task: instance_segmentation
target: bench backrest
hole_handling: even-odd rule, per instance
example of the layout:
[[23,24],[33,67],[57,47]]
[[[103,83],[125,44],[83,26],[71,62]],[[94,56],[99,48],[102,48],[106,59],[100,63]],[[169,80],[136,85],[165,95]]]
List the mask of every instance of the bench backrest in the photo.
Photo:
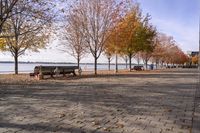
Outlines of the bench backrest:
[[34,73],[37,74],[41,73],[39,72],[46,73],[54,73],[54,71],[56,68],[59,69],[60,72],[72,72],[77,69],[79,69],[79,67],[77,66],[36,66],[34,69]]

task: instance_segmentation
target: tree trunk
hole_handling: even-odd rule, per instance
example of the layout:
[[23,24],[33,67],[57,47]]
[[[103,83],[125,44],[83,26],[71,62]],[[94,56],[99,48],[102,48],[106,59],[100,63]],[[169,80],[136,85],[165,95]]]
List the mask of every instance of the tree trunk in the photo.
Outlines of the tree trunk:
[[145,60],[145,65],[147,71],[148,68],[148,62],[149,61]]
[[97,57],[94,57],[94,74],[97,75]]
[[139,67],[140,64],[140,58],[138,56],[137,61]]
[[80,56],[79,58],[78,56],[77,61],[78,69],[80,66]]
[[18,55],[16,53],[14,57],[15,65],[15,74],[18,74]]
[[126,69],[128,69],[128,58],[126,56],[126,61],[125,59],[126,65]]
[[110,65],[111,61],[111,58],[108,58],[108,68],[109,72],[111,69]]
[[129,69],[131,72],[132,66],[132,55],[130,53],[129,58]]
[[156,69],[158,69],[159,61],[160,60],[156,59]]
[[158,62],[156,62],[156,69],[158,69]]
[[116,53],[116,58],[115,67],[115,71],[117,74],[118,70],[118,55]]
[[165,67],[164,66],[164,61],[161,61],[161,68]]

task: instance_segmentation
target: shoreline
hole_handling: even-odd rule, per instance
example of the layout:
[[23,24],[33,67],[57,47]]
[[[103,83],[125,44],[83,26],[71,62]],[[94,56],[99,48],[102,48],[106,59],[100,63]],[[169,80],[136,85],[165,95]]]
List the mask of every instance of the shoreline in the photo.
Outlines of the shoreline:
[[[127,69],[119,69],[117,73],[116,73],[114,69],[112,70],[97,70],[97,74],[117,74],[126,73],[141,72],[151,72],[160,71],[169,70],[173,70],[171,69],[162,69],[146,70],[138,71],[134,70],[130,71]],[[7,71],[3,72],[5,71],[1,72],[0,70],[0,75],[16,75],[14,72],[15,71]],[[24,71],[19,71],[19,74],[18,75],[28,75],[34,71],[26,71],[22,72]],[[94,74],[94,71],[92,70],[83,70],[82,73],[85,74]],[[78,76],[78,72],[76,72],[77,74]]]
[[[180,75],[180,72],[183,71],[194,71],[197,69],[178,68],[174,68],[172,69],[161,69],[153,70],[135,71],[123,70],[119,70],[118,74],[117,72],[116,74],[114,70],[110,71],[106,70],[99,70],[97,71],[97,75],[94,75],[94,71],[83,71],[81,75],[78,75],[78,72],[76,72],[77,76],[74,76],[70,74],[63,77],[63,75],[55,76],[53,78],[49,76],[50,75],[44,77],[44,79],[40,80],[34,77],[30,77],[30,74],[28,73],[19,73],[18,75],[14,74],[0,74],[0,86],[3,85],[3,86],[10,85],[31,85],[31,84],[35,85],[43,83],[46,84],[60,82],[65,82],[69,83],[74,82],[83,82],[89,80],[89,82],[92,78],[92,82],[100,79],[104,79],[105,81],[106,82],[112,79],[116,79],[120,78],[124,80],[125,80],[128,78],[134,78],[138,77],[145,76],[149,78],[152,76],[158,76],[162,74],[167,74],[165,75],[174,74]],[[184,77],[184,75],[186,73],[182,73]],[[193,75],[192,73],[189,75]],[[161,79],[163,78],[161,77],[160,77]]]
[[116,77],[126,77],[126,76],[130,77],[134,76],[133,77],[141,75],[149,75],[153,74],[153,75],[167,72],[168,71],[172,72],[175,71],[180,70],[178,69],[161,69],[157,70],[153,70],[135,71],[123,70],[119,70],[118,74],[117,72],[116,74],[115,71],[102,70],[98,70],[96,75],[95,76],[93,71],[83,71],[81,75],[79,76],[80,75],[75,76],[75,77],[71,75],[67,75],[64,77],[61,75],[57,77],[52,78],[49,76],[45,76],[45,79],[41,80],[39,80],[33,77],[30,77],[29,73],[19,73],[18,75],[14,74],[0,74],[0,84],[4,85],[21,84],[27,85],[32,84],[48,83],[52,82],[56,82],[60,80],[68,82],[68,81],[73,82],[77,82],[81,81],[82,83],[82,79],[93,78],[94,78],[95,81],[95,78],[103,78],[106,80],[111,78],[112,79]]

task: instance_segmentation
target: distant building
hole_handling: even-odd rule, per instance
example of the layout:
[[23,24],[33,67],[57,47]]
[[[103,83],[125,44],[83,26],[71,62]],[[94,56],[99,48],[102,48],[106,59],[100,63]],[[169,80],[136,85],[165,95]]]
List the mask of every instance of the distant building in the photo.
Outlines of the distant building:
[[199,55],[199,51],[189,51],[186,53],[190,56],[188,57],[194,57]]

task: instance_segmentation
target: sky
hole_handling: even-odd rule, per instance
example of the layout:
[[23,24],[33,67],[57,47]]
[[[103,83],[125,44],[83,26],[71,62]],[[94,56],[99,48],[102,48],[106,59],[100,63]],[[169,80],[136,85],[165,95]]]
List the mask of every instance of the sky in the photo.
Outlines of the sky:
[[144,13],[150,13],[152,20],[151,20],[153,24],[157,27],[158,31],[165,33],[169,35],[173,36],[176,41],[183,50],[183,51],[194,50],[198,50],[199,23],[200,9],[200,0],[138,0],[139,3],[141,3],[141,7]]
[[[156,26],[158,31],[174,37],[180,48],[185,52],[190,51],[194,51],[198,50],[199,27],[200,5],[200,0],[137,0],[140,4],[143,14],[149,13],[151,16],[151,23]],[[77,62],[74,58],[58,49],[57,46],[58,46],[60,41],[56,40],[51,42],[50,46],[48,48],[44,50],[40,50],[40,53],[32,53],[28,52],[23,56],[19,58],[19,61],[30,61],[53,62]],[[1,52],[0,57],[0,61],[13,61],[13,59],[9,53],[6,53],[2,54]],[[91,55],[86,55],[82,61],[83,62],[93,62],[93,59]],[[103,63],[107,62],[106,58],[103,56],[101,56],[98,62]]]

